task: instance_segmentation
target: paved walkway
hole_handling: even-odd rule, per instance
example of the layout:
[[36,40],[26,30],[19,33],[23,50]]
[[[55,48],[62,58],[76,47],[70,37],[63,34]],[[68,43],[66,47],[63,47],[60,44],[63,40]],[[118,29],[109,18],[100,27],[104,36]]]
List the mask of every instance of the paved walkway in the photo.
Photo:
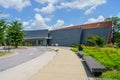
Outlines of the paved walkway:
[[0,72],[0,80],[26,80],[30,77],[36,73],[47,64],[48,64],[49,61],[53,59],[53,58],[56,54],[56,52],[52,51],[48,51],[50,52],[46,52],[42,55],[29,61],[24,63],[12,68],[8,69],[4,71]]
[[[52,61],[43,68],[40,70],[35,74],[28,79],[29,80],[88,80],[87,75],[79,58],[71,51],[67,49],[61,48],[60,47],[58,53]],[[56,49],[58,48],[54,48],[52,49]]]

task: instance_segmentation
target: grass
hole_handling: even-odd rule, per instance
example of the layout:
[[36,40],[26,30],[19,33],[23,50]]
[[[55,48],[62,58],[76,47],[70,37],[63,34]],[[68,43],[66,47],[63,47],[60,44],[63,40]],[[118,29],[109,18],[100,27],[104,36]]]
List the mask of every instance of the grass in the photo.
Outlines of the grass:
[[120,80],[120,72],[105,72],[107,73],[103,73],[101,76],[101,78],[107,78],[105,77],[109,78],[113,78],[114,79],[115,78],[119,80]]
[[[119,76],[120,78],[120,49],[107,47],[99,48],[87,46],[83,46],[83,51],[86,53],[85,56],[89,55],[93,57],[99,62],[107,68],[108,72],[105,73],[101,75],[101,77],[108,78],[115,78],[120,80]],[[72,51],[76,52],[79,50],[76,48],[72,48]]]
[[0,57],[3,56],[13,54],[12,52],[0,52]]
[[[0,57],[3,56],[13,54],[13,52],[0,52]],[[26,49],[26,47],[24,46],[18,46],[18,48],[13,47],[15,46],[10,46],[10,49]]]
[[18,46],[17,50],[18,49],[26,49],[26,47],[24,46]]
[[71,49],[73,52],[78,52],[78,48],[74,47]]
[[15,48],[15,46],[10,46],[11,49],[26,49],[26,47],[24,46],[18,46],[18,48]]
[[107,48],[109,47],[105,48],[107,47],[103,48],[98,48],[100,49],[92,48],[88,49],[90,48],[84,48],[83,50],[86,54],[84,55],[89,55],[93,57],[102,64],[109,70],[114,70],[115,69],[120,70],[120,49],[112,48]]

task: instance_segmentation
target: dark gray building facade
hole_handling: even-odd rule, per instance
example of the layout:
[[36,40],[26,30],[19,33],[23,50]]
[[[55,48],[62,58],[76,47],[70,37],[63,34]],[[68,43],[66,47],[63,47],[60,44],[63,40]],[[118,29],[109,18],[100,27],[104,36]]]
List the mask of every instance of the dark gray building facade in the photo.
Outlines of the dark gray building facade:
[[60,46],[70,46],[72,44],[86,44],[87,42],[86,40],[88,36],[89,35],[91,34],[101,36],[105,38],[106,43],[110,43],[111,42],[112,30],[112,23],[111,21],[107,21],[105,22],[100,22],[89,24],[82,25],[69,27],[65,28],[57,29],[58,30],[48,31],[47,29],[45,30],[41,30],[29,31],[25,31],[25,38],[26,44],[31,42],[33,46],[34,45],[49,45],[56,44],[56,43]]
[[44,30],[39,30],[29,31],[25,31],[25,36],[24,34],[25,41],[25,45],[31,45],[35,46],[40,45],[46,46],[47,44],[47,40],[49,39],[48,34],[48,30],[46,29]]
[[58,30],[50,31],[50,35],[52,38],[49,43],[52,44],[52,43],[55,44],[56,43],[60,45],[61,46],[70,46],[70,45],[75,43],[78,44],[80,43],[81,37],[82,29],[78,28],[79,29],[75,29],[63,30]]
[[97,35],[105,38],[105,41],[107,44],[110,32],[110,27],[105,27],[103,28],[98,28],[84,29],[82,30],[81,43],[83,44],[87,44],[87,40],[86,42],[87,37],[91,34],[93,35]]

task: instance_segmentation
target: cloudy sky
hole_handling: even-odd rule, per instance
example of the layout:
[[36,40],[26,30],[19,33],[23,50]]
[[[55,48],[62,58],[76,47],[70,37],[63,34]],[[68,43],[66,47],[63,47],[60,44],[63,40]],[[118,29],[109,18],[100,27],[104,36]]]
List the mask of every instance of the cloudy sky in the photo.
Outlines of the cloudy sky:
[[103,20],[108,17],[116,16],[120,17],[120,0],[0,0],[0,19],[5,18],[10,22],[16,19],[23,23],[23,26],[24,30],[31,30],[46,29],[50,29],[50,30],[59,28],[64,27],[76,25],[78,25],[95,22],[101,21],[105,21]]

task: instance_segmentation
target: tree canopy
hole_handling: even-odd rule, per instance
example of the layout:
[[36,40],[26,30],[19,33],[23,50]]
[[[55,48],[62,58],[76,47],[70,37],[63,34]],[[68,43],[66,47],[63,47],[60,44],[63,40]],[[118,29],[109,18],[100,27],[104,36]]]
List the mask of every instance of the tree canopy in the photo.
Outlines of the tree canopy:
[[120,31],[120,18],[118,17],[110,17],[112,18],[107,18],[104,20],[112,20],[113,26],[113,33],[116,32]]
[[5,19],[1,19],[0,22],[0,45],[4,44],[5,40],[5,35],[6,23]]
[[22,23],[21,23],[17,20],[14,21],[9,24],[9,25],[7,33],[7,39],[11,41],[11,44],[15,46],[15,48],[17,48],[19,44],[20,45],[24,40],[24,32],[22,27]]
[[113,26],[113,31],[112,29],[113,35],[112,42],[114,45],[114,43],[118,44],[119,43],[120,44],[119,40],[120,42],[120,18],[118,17],[110,17],[112,18],[108,18],[104,19],[107,21],[108,20],[112,20]]
[[22,23],[21,23],[17,20],[15,20],[11,22],[6,22],[6,20],[4,19],[0,19],[0,45],[9,44],[14,45],[16,49],[18,46],[19,45],[24,41],[24,32],[22,27]]

